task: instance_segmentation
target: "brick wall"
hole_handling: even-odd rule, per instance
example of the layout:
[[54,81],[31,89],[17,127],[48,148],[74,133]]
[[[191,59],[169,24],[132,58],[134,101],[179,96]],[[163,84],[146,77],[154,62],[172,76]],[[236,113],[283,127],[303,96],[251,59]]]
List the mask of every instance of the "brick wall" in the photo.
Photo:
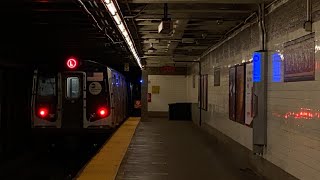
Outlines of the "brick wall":
[[186,89],[187,87],[187,78],[186,76],[174,75],[149,75],[148,78],[148,93],[152,93],[152,86],[159,86],[160,88],[160,93],[158,94],[152,94],[152,98],[151,102],[148,103],[148,111],[154,111],[167,112],[168,110],[168,104],[172,103],[183,102],[188,102]]
[[[268,95],[268,144],[263,157],[282,169],[300,179],[320,179],[320,120],[318,116],[314,116],[308,120],[282,116],[288,112],[300,112],[302,108],[309,109],[314,113],[320,111],[320,81],[320,70],[319,66],[320,60],[320,51],[316,51],[315,57],[316,61],[316,81],[304,81],[285,83],[271,83],[269,70]],[[228,70],[228,66],[250,60],[253,52],[259,49],[259,31],[257,23],[253,25],[225,43],[202,59],[202,74],[209,74],[209,90],[208,88],[209,104],[208,111],[203,111],[203,121],[212,127],[223,133],[249,149],[252,150],[252,129],[228,119],[228,86],[229,79]],[[306,18],[306,1],[302,0],[289,0],[289,1],[268,15],[266,19],[268,46],[268,50],[283,52],[285,42],[298,38],[307,34],[303,28],[303,24]],[[313,30],[315,33],[316,47],[320,47],[320,1],[312,0],[313,18]],[[221,86],[213,86],[213,68],[218,66],[221,67]],[[198,74],[196,64],[190,71],[189,79],[194,74]],[[188,92],[188,97],[191,102],[197,102],[197,96],[192,96]],[[193,91],[189,83],[188,85],[188,91]],[[271,69],[271,63],[269,63],[269,69]]]

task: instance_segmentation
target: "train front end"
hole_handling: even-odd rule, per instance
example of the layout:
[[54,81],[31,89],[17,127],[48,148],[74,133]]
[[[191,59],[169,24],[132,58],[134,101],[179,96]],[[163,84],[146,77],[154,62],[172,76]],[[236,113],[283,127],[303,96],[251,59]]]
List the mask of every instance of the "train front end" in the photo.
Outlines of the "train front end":
[[104,132],[104,131],[114,127],[114,123],[112,120],[112,113],[111,108],[107,68],[98,68],[78,67],[78,61],[74,59],[69,59],[67,62],[68,70],[51,73],[38,69],[34,71],[33,84],[32,103],[31,101],[32,111],[31,116],[33,129],[43,129],[47,132],[53,131],[54,133],[59,132],[72,133],[79,132]]

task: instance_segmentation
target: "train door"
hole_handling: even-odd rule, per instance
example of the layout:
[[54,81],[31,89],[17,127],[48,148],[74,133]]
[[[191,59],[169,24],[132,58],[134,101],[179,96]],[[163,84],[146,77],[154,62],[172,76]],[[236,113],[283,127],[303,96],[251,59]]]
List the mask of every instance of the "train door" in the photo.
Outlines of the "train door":
[[84,113],[83,112],[84,108],[85,86],[85,73],[81,72],[66,72],[68,73],[63,73],[61,76],[61,101],[62,121],[61,123],[63,128],[82,128],[83,126]]

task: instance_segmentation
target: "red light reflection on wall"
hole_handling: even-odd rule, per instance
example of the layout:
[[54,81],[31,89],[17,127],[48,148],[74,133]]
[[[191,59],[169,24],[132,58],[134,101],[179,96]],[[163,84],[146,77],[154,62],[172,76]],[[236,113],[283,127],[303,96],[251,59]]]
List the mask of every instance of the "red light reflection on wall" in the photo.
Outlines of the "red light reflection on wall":
[[296,111],[291,111],[287,112],[284,114],[273,113],[274,116],[287,119],[299,119],[304,120],[302,119],[308,120],[317,118],[320,119],[320,110],[315,110],[307,108],[300,108],[300,110]]

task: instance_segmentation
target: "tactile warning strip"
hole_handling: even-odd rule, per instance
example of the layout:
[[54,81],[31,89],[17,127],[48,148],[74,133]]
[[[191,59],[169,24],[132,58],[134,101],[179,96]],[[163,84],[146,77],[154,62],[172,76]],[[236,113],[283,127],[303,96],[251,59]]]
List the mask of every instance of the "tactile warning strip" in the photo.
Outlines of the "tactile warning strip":
[[134,134],[136,128],[140,121],[140,118],[136,117],[131,117],[124,122],[111,138],[102,148],[99,153],[98,153],[93,157],[80,174],[77,179],[82,180],[98,180],[102,179],[107,180],[114,180],[123,158],[125,155],[132,138]]

